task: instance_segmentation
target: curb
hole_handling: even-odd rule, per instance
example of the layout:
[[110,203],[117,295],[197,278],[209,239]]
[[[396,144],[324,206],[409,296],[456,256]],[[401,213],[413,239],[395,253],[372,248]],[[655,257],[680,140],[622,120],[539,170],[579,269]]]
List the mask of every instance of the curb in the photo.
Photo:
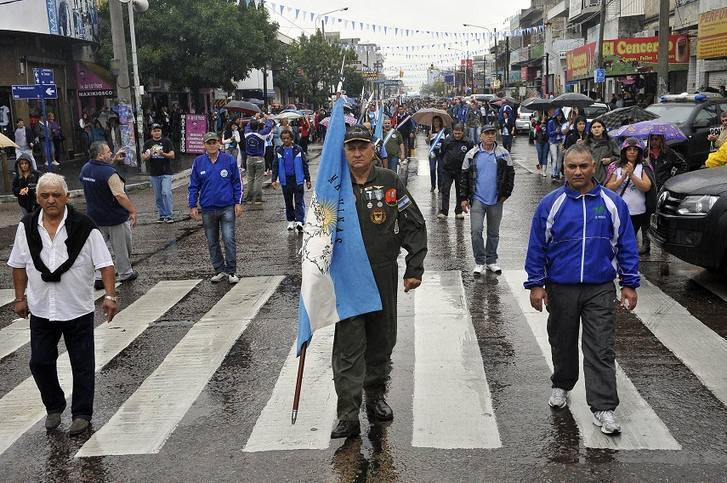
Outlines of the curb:
[[[127,192],[133,192],[142,190],[148,188],[150,185],[150,181],[145,181],[126,185]],[[189,177],[192,168],[189,168],[173,175],[172,176],[172,182],[179,180],[179,179]],[[13,195],[0,195],[0,204],[17,203],[17,198]],[[70,198],[76,198],[83,197],[83,189],[76,189],[69,192]]]

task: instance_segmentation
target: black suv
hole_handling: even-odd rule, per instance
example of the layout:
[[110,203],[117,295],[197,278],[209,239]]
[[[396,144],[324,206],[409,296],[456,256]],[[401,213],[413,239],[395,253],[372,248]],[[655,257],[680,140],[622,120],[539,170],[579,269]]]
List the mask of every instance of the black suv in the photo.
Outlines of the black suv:
[[727,99],[710,93],[698,93],[690,95],[683,94],[661,96],[660,102],[650,105],[645,109],[659,116],[660,120],[671,122],[677,125],[687,137],[687,140],[677,143],[669,143],[671,147],[679,152],[687,161],[690,169],[696,169],[703,165],[710,151],[710,142],[706,139],[710,132],[710,128],[718,128],[720,124],[720,113],[727,110]]
[[679,175],[667,180],[658,197],[656,212],[651,217],[651,234],[655,242],[667,252],[689,263],[712,270],[727,273],[727,167],[702,169]]

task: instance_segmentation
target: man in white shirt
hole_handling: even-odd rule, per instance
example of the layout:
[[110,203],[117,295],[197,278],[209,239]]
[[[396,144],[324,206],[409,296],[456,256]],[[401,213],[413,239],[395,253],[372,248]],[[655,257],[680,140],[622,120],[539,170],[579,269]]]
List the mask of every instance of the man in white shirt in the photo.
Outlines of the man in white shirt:
[[103,303],[103,310],[110,322],[118,311],[117,301],[114,293],[115,272],[111,256],[100,232],[91,219],[67,205],[69,198],[68,189],[64,177],[49,172],[39,179],[37,187],[37,199],[41,209],[24,217],[18,227],[8,265],[13,268],[13,280],[15,292],[15,312],[22,317],[30,316],[31,352],[30,368],[47,411],[45,425],[46,429],[55,429],[60,425],[62,413],[66,406],[66,398],[57,376],[58,342],[63,335],[72,367],[73,381],[71,435],[77,435],[88,429],[92,417],[95,373],[94,340],[94,271],[101,270],[106,294]]

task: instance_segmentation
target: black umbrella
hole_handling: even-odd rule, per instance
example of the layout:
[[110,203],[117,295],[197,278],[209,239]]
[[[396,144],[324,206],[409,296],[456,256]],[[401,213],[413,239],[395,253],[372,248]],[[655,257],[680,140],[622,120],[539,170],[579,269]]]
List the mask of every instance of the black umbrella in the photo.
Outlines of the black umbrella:
[[552,100],[552,105],[555,107],[574,107],[583,108],[592,105],[595,101],[589,97],[583,94],[577,93],[566,93],[559,96]]
[[631,124],[643,121],[652,120],[658,118],[659,116],[638,106],[629,106],[616,109],[603,114],[596,119],[601,120],[608,130],[616,129],[624,125]]
[[552,100],[535,97],[532,97],[525,100],[520,106],[527,108],[531,110],[536,110],[540,111],[542,110],[546,110],[553,107]]
[[227,104],[223,107],[229,111],[233,111],[238,112],[238,111],[247,112],[257,113],[261,112],[260,108],[256,105],[250,102],[244,101],[234,100],[227,103]]

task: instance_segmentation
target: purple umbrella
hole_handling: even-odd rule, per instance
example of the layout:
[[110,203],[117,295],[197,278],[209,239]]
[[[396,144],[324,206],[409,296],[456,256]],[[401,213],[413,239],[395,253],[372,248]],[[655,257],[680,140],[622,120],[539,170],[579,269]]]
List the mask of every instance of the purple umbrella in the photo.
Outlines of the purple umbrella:
[[[345,124],[350,126],[353,125],[357,124],[357,119],[352,116],[348,114],[347,113],[344,117]],[[330,117],[325,117],[320,123],[327,128],[330,121]]]
[[644,121],[624,126],[609,132],[609,136],[619,138],[632,137],[639,139],[647,139],[652,134],[663,136],[665,141],[674,141],[676,142],[688,139],[684,134],[675,124],[656,119],[652,120]]

